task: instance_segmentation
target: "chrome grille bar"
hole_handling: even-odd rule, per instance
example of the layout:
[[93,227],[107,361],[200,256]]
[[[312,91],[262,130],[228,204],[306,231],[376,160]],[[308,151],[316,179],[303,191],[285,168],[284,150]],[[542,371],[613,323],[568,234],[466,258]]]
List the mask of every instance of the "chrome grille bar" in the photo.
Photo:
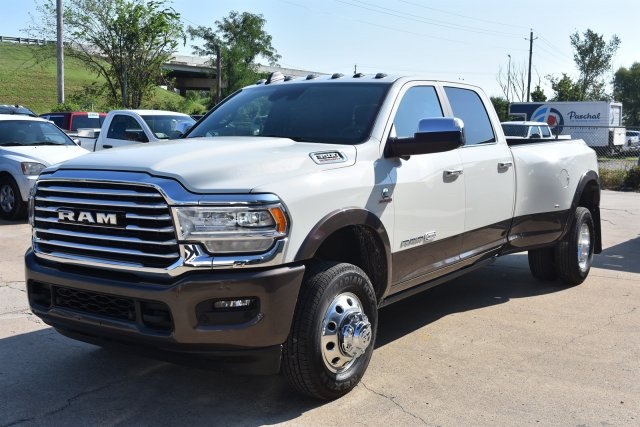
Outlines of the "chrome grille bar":
[[71,243],[67,241],[55,240],[45,240],[36,237],[33,241],[37,244],[41,244],[53,246],[60,248],[64,248],[96,252],[100,252],[112,254],[122,254],[131,256],[150,257],[156,257],[170,259],[178,258],[179,253],[177,252],[165,254],[147,253],[137,250],[118,248],[113,248],[104,246],[100,246],[83,244]]
[[45,229],[35,228],[36,232],[81,239],[90,239],[112,241],[135,244],[156,245],[163,246],[176,245],[177,241],[174,239],[161,241],[143,240],[138,238],[114,236],[115,235],[108,235],[89,233],[83,233],[79,232],[55,229]]
[[62,204],[80,205],[87,206],[111,207],[134,208],[157,209],[167,209],[167,205],[165,203],[147,204],[141,204],[131,201],[115,200],[85,199],[65,197],[48,196],[38,196],[36,200],[43,202]]
[[67,187],[61,186],[51,186],[49,187],[43,187],[41,191],[48,193],[54,192],[57,193],[68,193],[78,195],[104,196],[117,197],[138,197],[162,199],[162,198],[158,193],[140,192],[133,190],[111,189]]

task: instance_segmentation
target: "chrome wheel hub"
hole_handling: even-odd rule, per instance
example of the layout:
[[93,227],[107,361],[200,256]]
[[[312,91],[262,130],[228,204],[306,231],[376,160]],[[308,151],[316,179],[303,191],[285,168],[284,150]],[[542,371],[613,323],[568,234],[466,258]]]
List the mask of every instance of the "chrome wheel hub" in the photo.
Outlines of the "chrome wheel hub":
[[9,185],[5,185],[0,188],[0,208],[5,212],[10,212],[13,210],[15,203],[15,197],[14,193],[12,189]]
[[336,296],[325,313],[322,324],[321,344],[323,360],[327,368],[332,372],[336,373],[348,369],[367,349],[371,342],[372,336],[372,328],[358,297],[351,293],[344,293]]
[[586,271],[589,261],[590,255],[591,243],[590,230],[587,224],[582,224],[579,235],[577,245],[577,252],[578,264],[581,271]]

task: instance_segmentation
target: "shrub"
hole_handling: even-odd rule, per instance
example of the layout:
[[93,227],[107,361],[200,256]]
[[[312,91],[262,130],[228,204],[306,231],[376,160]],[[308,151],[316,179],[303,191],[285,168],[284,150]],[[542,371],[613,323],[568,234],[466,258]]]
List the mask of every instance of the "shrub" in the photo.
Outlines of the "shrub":
[[624,186],[632,190],[636,190],[636,191],[640,190],[640,166],[635,166],[626,171],[626,175],[624,179]]
[[612,189],[616,190],[621,187],[625,181],[626,174],[626,170],[622,169],[612,169],[602,168],[600,171],[600,177],[601,187],[604,189]]

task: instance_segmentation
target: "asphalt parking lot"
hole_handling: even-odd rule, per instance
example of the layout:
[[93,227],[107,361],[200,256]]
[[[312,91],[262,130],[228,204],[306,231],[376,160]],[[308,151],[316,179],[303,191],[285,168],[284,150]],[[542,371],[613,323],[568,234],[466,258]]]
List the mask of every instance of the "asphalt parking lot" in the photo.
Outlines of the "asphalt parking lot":
[[581,286],[566,288],[536,282],[529,273],[526,254],[506,256],[493,265],[381,310],[377,348],[363,381],[350,394],[334,402],[323,403],[295,395],[286,388],[283,378],[237,376],[171,364],[106,350],[63,337],[29,313],[24,283],[23,255],[29,244],[29,225],[0,221],[0,426],[29,425],[370,425],[535,425],[640,426],[640,193],[603,192],[602,210],[604,252],[596,257],[590,277]]

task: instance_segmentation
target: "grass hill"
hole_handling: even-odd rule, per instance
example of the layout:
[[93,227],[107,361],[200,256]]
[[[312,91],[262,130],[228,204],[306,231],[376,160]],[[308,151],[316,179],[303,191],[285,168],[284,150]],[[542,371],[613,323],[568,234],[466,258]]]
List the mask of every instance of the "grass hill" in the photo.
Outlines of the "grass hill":
[[[38,47],[33,45],[19,44],[4,42],[0,44],[0,104],[18,104],[26,106],[38,114],[49,112],[57,103],[56,78],[56,62],[54,58],[43,61],[36,60]],[[104,79],[87,70],[81,62],[65,55],[65,97],[67,98],[93,82],[104,83]],[[175,110],[183,110],[189,113],[198,107],[191,102],[185,102],[184,98],[172,92],[164,90],[158,87],[150,98],[143,103],[145,107],[151,108]],[[106,99],[96,99],[96,105],[107,105]]]

